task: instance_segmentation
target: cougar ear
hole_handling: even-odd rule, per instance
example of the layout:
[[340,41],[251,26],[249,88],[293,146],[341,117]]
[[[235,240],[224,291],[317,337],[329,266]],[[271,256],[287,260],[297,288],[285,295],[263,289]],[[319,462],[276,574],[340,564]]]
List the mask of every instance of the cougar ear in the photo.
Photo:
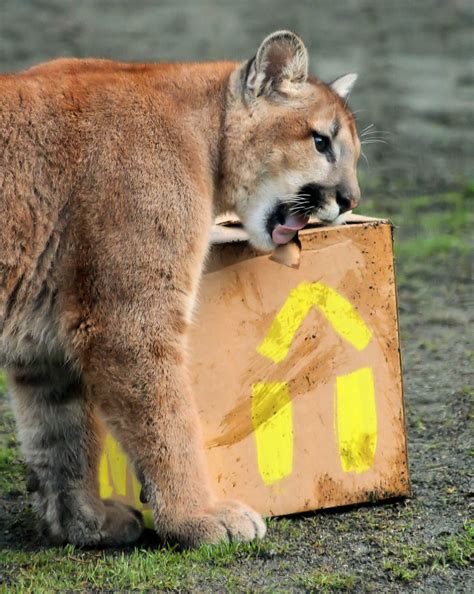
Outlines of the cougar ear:
[[355,73],[351,73],[342,76],[333,81],[330,86],[340,97],[345,98],[351,91],[359,75]]
[[291,31],[277,31],[266,37],[260,46],[254,59],[247,64],[246,88],[256,96],[277,91],[279,86],[284,82],[297,83],[305,82],[308,74],[308,55],[307,50],[301,39]]

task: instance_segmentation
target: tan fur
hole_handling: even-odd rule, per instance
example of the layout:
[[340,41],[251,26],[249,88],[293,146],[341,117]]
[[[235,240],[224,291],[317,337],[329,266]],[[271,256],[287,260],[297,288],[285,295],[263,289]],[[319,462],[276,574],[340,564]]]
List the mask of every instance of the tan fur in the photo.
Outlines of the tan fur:
[[[0,364],[7,367],[24,453],[32,475],[37,510],[53,540],[89,544],[112,544],[137,538],[142,526],[132,511],[98,500],[96,480],[97,450],[93,417],[99,411],[132,460],[153,509],[157,530],[165,537],[188,546],[228,539],[249,540],[265,533],[261,517],[241,503],[217,503],[210,489],[203,459],[199,423],[186,372],[186,334],[206,254],[212,217],[232,208],[240,215],[256,247],[272,250],[273,244],[264,225],[281,196],[294,195],[300,186],[311,182],[323,185],[326,203],[319,209],[323,214],[335,200],[335,189],[342,186],[354,204],[359,199],[355,169],[359,147],[353,119],[340,97],[329,86],[307,76],[307,55],[303,43],[292,33],[280,32],[264,40],[253,63],[235,63],[130,65],[101,60],[59,60],[0,78],[0,203],[2,227],[0,242]],[[342,126],[335,142],[338,163],[331,164],[315,150],[311,130],[327,134],[336,117]]]

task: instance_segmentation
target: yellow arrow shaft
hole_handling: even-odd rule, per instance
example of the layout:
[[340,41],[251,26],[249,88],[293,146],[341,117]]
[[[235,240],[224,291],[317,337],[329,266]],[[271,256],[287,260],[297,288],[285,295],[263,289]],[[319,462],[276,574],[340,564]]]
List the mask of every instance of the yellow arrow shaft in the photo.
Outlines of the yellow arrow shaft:
[[373,466],[377,444],[377,418],[373,375],[371,368],[362,368],[352,373],[337,377],[336,382],[336,430],[339,452],[342,468],[346,472],[352,472],[361,473],[369,469]]
[[265,484],[269,485],[291,474],[293,469],[293,430],[292,405],[287,382],[276,382],[274,383],[257,383],[252,385],[252,400],[251,411],[257,450],[257,457],[259,472]]
[[[290,294],[273,321],[269,330],[256,351],[277,364],[286,358],[297,331],[312,307],[316,307],[329,322],[337,334],[359,351],[366,348],[372,337],[372,333],[350,302],[333,289],[321,282],[312,283],[301,282]],[[365,368],[348,375],[336,377],[336,410],[338,447],[342,468],[345,472],[362,473],[373,466],[377,441],[377,424],[372,369]],[[271,484],[292,473],[293,459],[293,423],[290,398],[287,383],[254,383],[252,397],[252,416],[256,440],[259,471],[265,484]]]

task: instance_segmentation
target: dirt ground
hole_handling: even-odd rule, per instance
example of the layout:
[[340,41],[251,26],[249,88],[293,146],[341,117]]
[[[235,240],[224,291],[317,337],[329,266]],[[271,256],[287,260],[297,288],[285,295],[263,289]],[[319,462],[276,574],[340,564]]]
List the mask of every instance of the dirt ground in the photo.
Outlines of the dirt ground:
[[260,2],[115,0],[0,0],[0,71],[12,71],[58,55],[97,56],[129,60],[184,60],[251,57],[263,35],[277,28],[291,28],[300,33],[309,47],[314,72],[327,80],[349,71],[359,71],[360,78],[350,100],[362,128],[370,123],[387,132],[388,143],[366,146],[370,169],[361,161],[361,184],[365,201],[363,213],[390,217],[396,224],[397,271],[410,465],[413,497],[403,501],[341,509],[270,521],[268,538],[259,545],[219,547],[186,554],[158,547],[149,534],[137,549],[110,552],[49,549],[34,535],[13,424],[4,395],[0,403],[0,587],[4,591],[35,592],[66,591],[238,591],[470,592],[474,590],[472,511],[474,356],[472,265],[474,123],[474,7],[469,0],[419,1],[355,0],[332,2],[265,0]]

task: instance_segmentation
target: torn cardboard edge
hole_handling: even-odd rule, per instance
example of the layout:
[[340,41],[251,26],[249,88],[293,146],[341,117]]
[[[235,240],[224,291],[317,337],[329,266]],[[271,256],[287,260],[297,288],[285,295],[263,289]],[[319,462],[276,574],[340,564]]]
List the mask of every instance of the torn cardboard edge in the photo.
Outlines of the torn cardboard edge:
[[[286,244],[276,247],[269,257],[270,260],[295,269],[299,268],[301,256],[301,250],[304,249],[300,240],[300,236],[310,233],[316,228],[325,228],[329,231],[338,227],[337,225],[326,225],[315,217],[311,217],[307,226],[296,234],[294,238]],[[239,219],[235,213],[227,213],[227,214],[217,217],[210,233],[210,244],[219,244],[241,242],[248,242],[249,236],[243,227]],[[350,213],[346,218],[343,224],[362,224],[366,223],[383,224],[391,224],[390,220],[371,217]]]

